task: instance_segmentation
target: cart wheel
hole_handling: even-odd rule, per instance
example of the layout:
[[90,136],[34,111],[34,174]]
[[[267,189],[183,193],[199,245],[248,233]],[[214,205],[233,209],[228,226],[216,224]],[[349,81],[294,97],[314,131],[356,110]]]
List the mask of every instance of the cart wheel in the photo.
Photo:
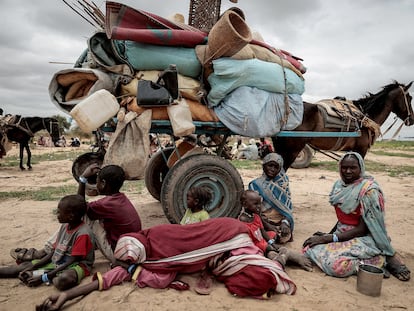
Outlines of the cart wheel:
[[310,167],[309,166],[313,158],[314,152],[312,148],[308,145],[305,145],[305,146],[300,152],[293,163],[292,162],[291,167],[297,169]]
[[162,184],[169,170],[168,166],[166,161],[174,150],[174,147],[169,147],[158,151],[152,155],[147,164],[145,171],[145,177],[144,175],[145,184],[149,192],[156,200],[160,200]]
[[170,170],[164,180],[161,192],[161,201],[164,212],[166,216],[171,223],[179,223],[184,215],[186,207],[186,198],[188,190],[194,186],[204,186],[210,189],[213,195],[212,202],[205,208],[208,212],[211,218],[220,217],[237,217],[241,210],[240,197],[244,189],[243,181],[236,168],[228,161],[218,156],[206,154],[196,154],[183,159],[176,163]]

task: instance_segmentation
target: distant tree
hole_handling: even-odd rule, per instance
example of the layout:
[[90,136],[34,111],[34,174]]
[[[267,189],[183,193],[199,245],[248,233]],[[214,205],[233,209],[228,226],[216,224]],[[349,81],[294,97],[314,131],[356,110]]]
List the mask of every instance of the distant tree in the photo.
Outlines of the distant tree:
[[60,115],[53,115],[52,118],[54,118],[58,121],[59,127],[59,129],[60,133],[64,133],[68,130],[70,129],[71,123],[64,117]]

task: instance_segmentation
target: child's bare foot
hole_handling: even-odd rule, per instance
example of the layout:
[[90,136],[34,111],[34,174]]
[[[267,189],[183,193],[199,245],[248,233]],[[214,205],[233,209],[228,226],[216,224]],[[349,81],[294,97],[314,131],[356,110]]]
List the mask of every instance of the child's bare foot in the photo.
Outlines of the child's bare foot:
[[310,272],[314,270],[313,269],[312,261],[303,254],[299,252],[292,250],[287,250],[288,262],[291,262],[296,264],[303,269]]

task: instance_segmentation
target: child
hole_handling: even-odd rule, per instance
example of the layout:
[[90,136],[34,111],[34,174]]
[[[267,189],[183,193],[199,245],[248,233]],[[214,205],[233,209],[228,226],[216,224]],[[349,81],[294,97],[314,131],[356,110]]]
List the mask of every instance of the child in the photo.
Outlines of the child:
[[57,211],[57,218],[61,226],[52,247],[52,251],[40,259],[21,263],[16,266],[0,267],[0,278],[4,278],[17,277],[28,286],[33,287],[45,283],[53,282],[56,288],[60,290],[65,290],[73,287],[79,284],[84,277],[90,275],[91,270],[94,260],[94,238],[89,226],[84,223],[81,218],[86,214],[87,205],[85,199],[79,195],[69,195],[62,198],[58,204]]
[[258,193],[252,190],[245,190],[241,196],[242,212],[240,213],[239,220],[245,223],[249,230],[249,235],[254,243],[264,254],[268,259],[276,260],[284,266],[285,266],[288,261],[292,262],[298,265],[306,271],[312,271],[312,262],[302,254],[277,245],[275,239],[277,236],[275,231],[266,231],[261,216],[261,208],[262,198]]
[[[108,165],[101,168],[96,163],[88,166],[79,178],[78,194],[85,198],[85,188],[88,178],[96,176],[96,187],[99,194],[106,196],[102,198],[87,204],[87,209],[85,221],[92,229],[96,241],[96,245],[107,259],[113,264],[115,261],[113,254],[117,241],[121,235],[131,232],[136,232],[141,230],[141,220],[134,206],[124,193],[119,192],[125,180],[125,174],[123,169],[117,165]],[[50,246],[49,242],[45,245],[46,251]]]
[[185,213],[180,223],[181,225],[190,224],[202,221],[210,218],[209,213],[204,209],[211,200],[212,196],[211,192],[205,187],[191,187],[187,193],[187,208]]
[[239,216],[239,220],[245,223],[248,227],[250,236],[252,240],[257,247],[262,250],[265,255],[271,250],[275,250],[273,245],[275,241],[274,238],[276,236],[276,232],[272,231],[266,231],[263,224],[261,217],[261,209],[262,199],[258,193],[252,190],[245,190],[241,197],[242,210]]

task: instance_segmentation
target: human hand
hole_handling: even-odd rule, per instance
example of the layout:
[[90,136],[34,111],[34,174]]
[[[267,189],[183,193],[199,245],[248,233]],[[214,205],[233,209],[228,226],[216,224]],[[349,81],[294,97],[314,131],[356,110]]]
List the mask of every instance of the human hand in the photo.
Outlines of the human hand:
[[291,232],[290,226],[285,223],[282,223],[280,226],[281,236],[284,237],[288,236],[292,233]]
[[40,305],[36,305],[36,311],[46,311],[59,310],[67,300],[67,296],[64,292],[60,292],[62,293],[52,295],[45,299]]
[[86,168],[82,174],[83,177],[87,178],[91,176],[96,175],[100,170],[100,165],[97,163],[92,163]]
[[326,244],[330,242],[332,242],[332,235],[328,234],[324,234],[326,235],[319,235],[321,236],[315,235],[310,237],[304,241],[303,246],[304,247],[308,246],[311,247],[321,244]]
[[27,279],[26,284],[27,286],[31,287],[35,287],[41,285],[43,283],[42,279],[42,275],[37,276],[33,276],[33,273],[32,276]]
[[31,271],[27,269],[26,269],[22,271],[21,271],[18,276],[19,280],[25,284],[27,285],[28,281],[32,276],[33,275],[32,271]]

